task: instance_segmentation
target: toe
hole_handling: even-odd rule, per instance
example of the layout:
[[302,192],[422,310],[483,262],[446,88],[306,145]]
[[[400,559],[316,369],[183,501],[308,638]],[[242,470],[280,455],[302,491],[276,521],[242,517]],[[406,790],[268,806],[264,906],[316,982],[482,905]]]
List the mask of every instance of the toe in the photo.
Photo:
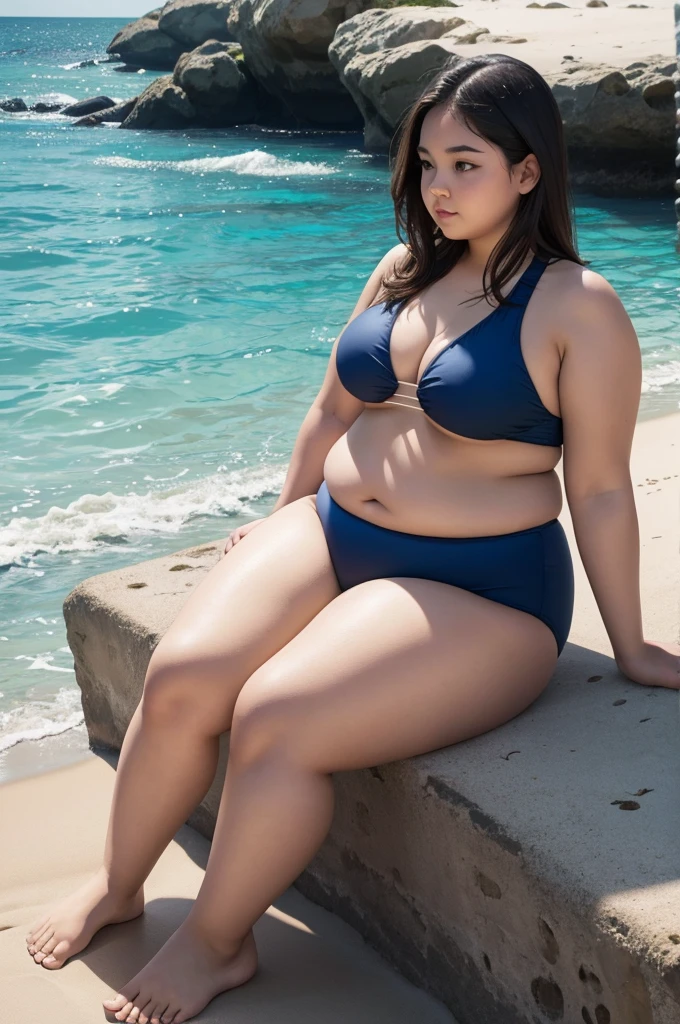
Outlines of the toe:
[[40,951],[42,953],[46,956],[52,953],[59,941],[56,935],[54,935],[44,942]]
[[32,941],[39,933],[43,931],[45,926],[49,920],[49,916],[46,916],[40,919],[31,926],[27,935],[26,938],[27,943]]
[[122,994],[118,994],[113,997],[107,999],[103,1001],[104,1008],[111,1012],[115,1013],[120,1010],[130,1002],[128,996]]
[[157,1005],[150,1016],[150,1024],[160,1024],[164,1011],[164,1004],[162,1003]]
[[44,939],[50,936],[54,933],[54,929],[49,922],[33,935],[30,943],[29,944],[29,949],[33,952],[40,950]]
[[178,1007],[173,1007],[171,1006],[164,1012],[161,1019],[162,1024],[173,1024],[174,1019],[178,1011]]
[[120,1021],[125,1021],[127,1017],[130,1013],[133,1007],[134,1003],[128,1000],[119,1011],[115,1013],[116,1019]]
[[52,950],[45,958],[42,962],[42,966],[51,969],[58,969],[63,966],[64,962],[67,960],[70,953],[70,944],[65,939],[55,945]]

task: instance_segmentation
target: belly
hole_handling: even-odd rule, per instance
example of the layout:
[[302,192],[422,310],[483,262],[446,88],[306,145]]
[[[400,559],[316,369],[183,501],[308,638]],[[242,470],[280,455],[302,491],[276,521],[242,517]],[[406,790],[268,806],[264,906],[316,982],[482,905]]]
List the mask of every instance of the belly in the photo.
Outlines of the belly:
[[530,528],[557,517],[563,508],[560,479],[554,469],[560,457],[560,449],[511,441],[488,442],[460,438],[440,430],[418,411],[391,407],[367,407],[331,448],[324,463],[324,477],[330,494],[343,508],[375,524],[409,533],[449,537],[490,536]]

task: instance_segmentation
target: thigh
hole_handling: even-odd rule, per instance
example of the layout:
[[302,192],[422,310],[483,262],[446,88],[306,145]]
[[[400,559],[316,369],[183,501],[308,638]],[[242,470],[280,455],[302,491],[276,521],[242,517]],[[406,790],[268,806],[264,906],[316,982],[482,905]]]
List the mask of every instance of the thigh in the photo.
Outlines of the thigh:
[[230,727],[233,704],[242,685],[254,671],[276,653],[340,592],[312,494],[299,499],[274,512],[229,550],[191,593],[152,654],[147,671],[144,697],[147,707],[152,701],[172,710],[195,713],[220,732]]
[[557,663],[556,644],[549,626],[533,615],[448,584],[420,578],[394,577],[367,581],[341,593],[247,681],[237,700],[231,742],[235,749],[256,754],[265,747],[283,745],[308,767],[327,772],[356,769],[412,756],[468,739],[506,722],[528,707],[546,687]]

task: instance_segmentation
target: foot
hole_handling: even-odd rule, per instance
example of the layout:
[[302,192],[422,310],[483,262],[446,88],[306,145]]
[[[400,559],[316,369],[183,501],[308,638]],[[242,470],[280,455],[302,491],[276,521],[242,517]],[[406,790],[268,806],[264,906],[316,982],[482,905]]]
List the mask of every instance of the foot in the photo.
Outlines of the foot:
[[257,951],[252,931],[230,948],[212,941],[187,918],[154,957],[116,996],[103,1002],[104,1009],[118,1021],[127,1021],[133,1024],[181,1024],[196,1015],[219,993],[243,984],[251,978],[257,969]]
[[122,923],[138,916],[144,911],[144,898],[143,887],[132,897],[117,896],[111,892],[106,872],[102,869],[74,893],[59,903],[30,927],[26,940],[29,953],[37,963],[48,969],[60,969],[66,960],[84,949],[97,931],[107,924]]

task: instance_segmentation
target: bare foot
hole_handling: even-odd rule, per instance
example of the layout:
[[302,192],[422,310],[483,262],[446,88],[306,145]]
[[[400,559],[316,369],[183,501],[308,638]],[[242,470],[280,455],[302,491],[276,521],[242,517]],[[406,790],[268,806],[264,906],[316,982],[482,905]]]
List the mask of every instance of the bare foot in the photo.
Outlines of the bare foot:
[[97,931],[107,924],[124,922],[140,915],[144,909],[144,896],[143,887],[132,897],[123,898],[110,892],[107,873],[101,868],[92,878],[72,894],[58,904],[30,927],[26,940],[29,953],[38,964],[53,970],[62,967],[66,960],[84,949]]
[[148,964],[115,996],[104,1001],[104,1009],[118,1021],[128,1021],[134,1024],[181,1024],[197,1014],[218,994],[248,981],[257,969],[257,951],[252,930],[229,950],[219,949],[187,918]]

